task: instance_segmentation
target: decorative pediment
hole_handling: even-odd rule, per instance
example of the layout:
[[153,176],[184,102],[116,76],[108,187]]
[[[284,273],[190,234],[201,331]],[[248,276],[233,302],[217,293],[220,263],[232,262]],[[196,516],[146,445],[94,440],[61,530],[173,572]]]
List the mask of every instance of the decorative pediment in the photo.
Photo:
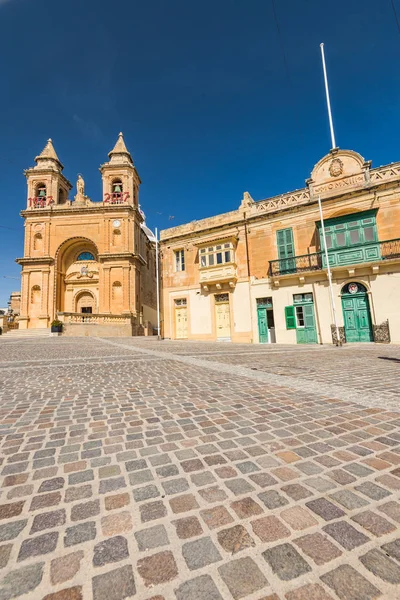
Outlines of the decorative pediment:
[[341,150],[336,148],[332,150],[317,163],[312,171],[311,178],[307,183],[314,195],[319,195],[324,198],[330,196],[337,195],[351,189],[362,188],[369,180],[369,172],[371,163],[365,161],[361,155],[351,150]]

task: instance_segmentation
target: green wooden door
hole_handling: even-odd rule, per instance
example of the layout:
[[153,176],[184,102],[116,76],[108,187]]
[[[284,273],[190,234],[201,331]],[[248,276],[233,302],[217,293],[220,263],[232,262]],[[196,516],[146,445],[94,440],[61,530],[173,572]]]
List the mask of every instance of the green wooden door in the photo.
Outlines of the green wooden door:
[[295,258],[294,260],[295,252],[294,245],[292,228],[286,228],[288,229],[278,230],[277,233],[277,237],[278,257],[280,261],[280,274],[295,272]]
[[258,307],[257,312],[258,320],[259,342],[262,343],[269,343],[268,334],[267,310],[265,307]]
[[350,296],[352,295],[342,295],[342,305],[346,338],[347,342],[368,342],[373,341],[372,326],[371,322],[368,297],[366,293]]
[[296,338],[298,344],[311,344],[318,343],[314,311],[314,303],[296,306],[296,313],[297,321]]

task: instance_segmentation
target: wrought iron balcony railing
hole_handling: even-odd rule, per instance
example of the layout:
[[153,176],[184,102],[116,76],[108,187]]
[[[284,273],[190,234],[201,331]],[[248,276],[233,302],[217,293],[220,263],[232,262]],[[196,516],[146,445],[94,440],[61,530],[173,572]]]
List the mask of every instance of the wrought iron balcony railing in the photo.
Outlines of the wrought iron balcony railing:
[[[367,262],[373,262],[386,260],[400,258],[400,238],[379,242],[374,242],[346,248],[330,250],[328,252],[331,267],[346,266]],[[273,277],[291,274],[321,270],[326,268],[325,253],[319,252],[282,259],[269,261],[269,276]]]

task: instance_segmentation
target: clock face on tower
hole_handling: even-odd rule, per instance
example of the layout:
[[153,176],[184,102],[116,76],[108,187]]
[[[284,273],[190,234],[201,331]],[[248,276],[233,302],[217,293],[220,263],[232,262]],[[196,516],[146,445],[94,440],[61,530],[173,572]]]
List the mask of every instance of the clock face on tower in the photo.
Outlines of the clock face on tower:
[[118,220],[114,220],[113,222],[113,226],[115,227],[119,227],[121,224],[122,223]]

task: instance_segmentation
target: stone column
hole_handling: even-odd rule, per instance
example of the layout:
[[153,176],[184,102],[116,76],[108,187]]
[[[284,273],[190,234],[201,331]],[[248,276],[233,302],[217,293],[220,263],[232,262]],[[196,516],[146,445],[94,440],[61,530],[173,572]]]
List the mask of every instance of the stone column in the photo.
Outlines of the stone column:
[[48,302],[49,282],[49,278],[50,270],[45,268],[42,272],[42,276],[41,289],[42,290],[41,297],[41,317],[48,317]]
[[99,272],[99,281],[100,295],[99,312],[102,313],[110,313],[110,296],[111,292],[110,287],[110,266],[103,266],[102,270],[103,274],[103,283],[100,278],[101,274]]
[[137,265],[133,265],[131,269],[130,284],[130,288],[131,294],[130,292],[131,305],[130,307],[132,312],[137,316],[139,316],[139,309],[137,305],[136,298],[137,288],[138,274],[137,276],[138,270]]
[[25,223],[24,225],[25,229],[25,236],[24,253],[24,257],[32,256],[31,255],[31,240],[32,234],[31,236],[32,230],[32,225],[30,224]]
[[21,304],[20,315],[18,320],[20,329],[28,329],[29,311],[29,272],[23,270],[22,274],[21,297]]
[[123,308],[122,312],[125,313],[130,313],[130,300],[129,277],[129,271],[130,267],[128,266],[124,266],[123,269],[123,279],[122,283],[123,289]]
[[49,317],[48,312],[48,304],[49,282],[49,276],[50,272],[49,268],[42,270],[41,285],[41,312],[39,318],[41,327],[45,328],[49,325],[48,321]]
[[51,222],[49,222],[45,224],[44,234],[45,238],[45,243],[43,247],[44,251],[44,252],[48,257],[50,254],[50,250],[51,230]]

